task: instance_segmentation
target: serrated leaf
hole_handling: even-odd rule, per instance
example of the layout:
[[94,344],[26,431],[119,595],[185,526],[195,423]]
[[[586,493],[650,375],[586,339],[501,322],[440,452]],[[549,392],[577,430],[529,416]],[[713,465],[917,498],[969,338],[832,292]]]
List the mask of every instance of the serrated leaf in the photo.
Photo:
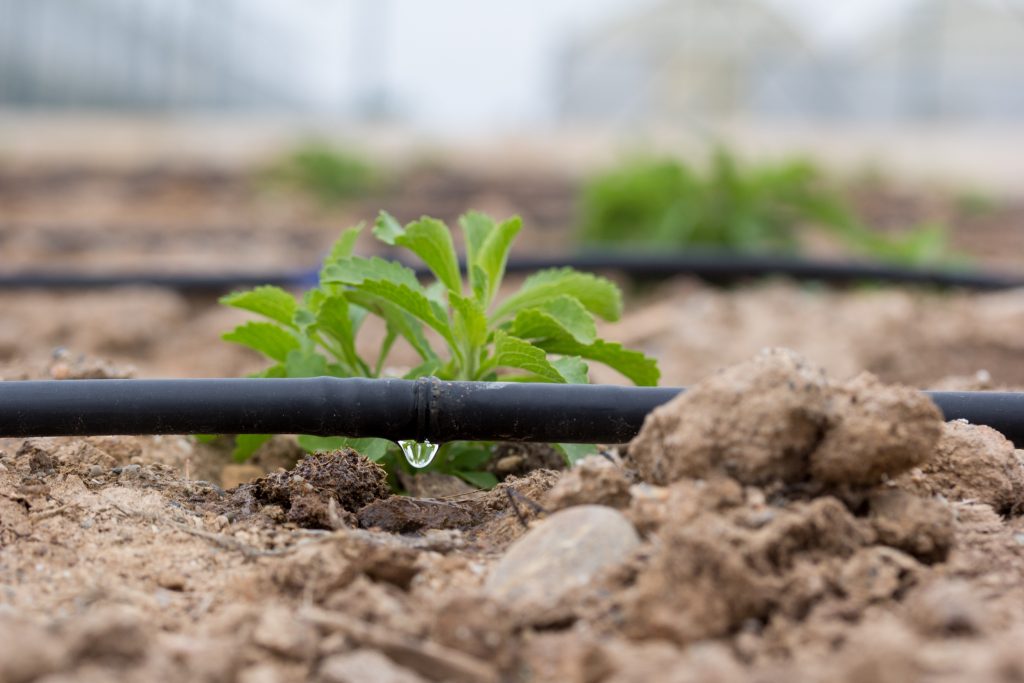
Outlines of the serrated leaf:
[[487,365],[493,367],[505,367],[525,370],[548,382],[557,383],[565,383],[565,379],[559,372],[548,360],[545,351],[522,339],[510,335],[498,329],[495,333],[494,344],[494,355]]
[[453,293],[450,297],[450,302],[455,314],[454,319],[456,336],[467,341],[471,345],[475,347],[483,346],[486,342],[488,333],[486,316],[482,305],[476,299],[463,297]]
[[374,280],[366,279],[356,286],[356,291],[365,294],[385,300],[421,321],[439,333],[452,348],[456,347],[457,343],[452,333],[447,314],[442,307],[435,302],[430,301],[421,288],[413,289],[403,284],[387,280]]
[[320,354],[310,350],[296,349],[288,353],[284,363],[288,378],[318,377],[329,375],[327,360]]
[[475,294],[485,307],[489,305],[498,289],[503,278],[509,250],[522,225],[520,217],[513,217],[496,225],[493,219],[486,215],[475,211],[469,211],[460,218],[460,224],[465,236],[467,252],[467,268],[471,286]]
[[443,222],[433,218],[424,217],[407,225],[404,230],[393,219],[386,220],[383,213],[374,230],[376,236],[389,244],[405,247],[417,255],[450,292],[461,293],[462,285],[457,258],[450,230]]
[[551,339],[536,342],[537,346],[547,352],[567,356],[576,356],[600,362],[616,370],[639,386],[656,386],[660,375],[656,360],[647,356],[641,352],[627,349],[618,343],[598,340],[589,345],[583,345],[569,339]]
[[521,310],[516,316],[510,328],[513,335],[528,339],[562,338],[566,336],[581,344],[591,344],[596,340],[597,332],[594,318],[578,300],[570,296],[562,295],[548,301],[535,308]]
[[365,370],[365,366],[359,357],[355,347],[355,330],[352,320],[352,315],[348,301],[341,295],[324,298],[320,304],[316,319],[316,323],[319,330],[332,339],[340,346],[344,360]]
[[373,232],[374,236],[389,245],[394,245],[396,238],[403,234],[404,230],[400,222],[392,215],[388,211],[380,210],[374,224]]
[[235,445],[232,453],[232,457],[235,462],[244,462],[250,459],[253,454],[264,444],[271,439],[273,435],[269,434],[241,434],[235,436]]
[[576,384],[585,384],[589,383],[589,369],[586,363],[580,358],[576,356],[568,356],[550,361],[567,383]]
[[263,316],[287,326],[293,326],[293,317],[298,307],[294,296],[279,287],[267,285],[257,287],[251,290],[232,293],[219,298],[220,303],[237,308],[250,311]]
[[452,473],[475,487],[482,489],[490,489],[497,485],[498,481],[495,475],[489,472],[483,471],[456,470]]
[[486,306],[488,302],[488,279],[483,269],[474,264],[468,267],[471,288],[474,297],[482,304]]
[[256,321],[246,323],[237,327],[232,331],[222,335],[222,339],[249,347],[280,363],[284,362],[289,352],[299,348],[299,340],[290,332],[273,323]]
[[495,222],[490,216],[476,211],[470,211],[459,217],[459,225],[463,232],[466,251],[467,274],[474,294],[480,302],[487,306],[488,287],[488,274],[479,264],[479,254],[488,236],[495,229]]
[[479,266],[487,274],[487,298],[484,304],[489,305],[494,298],[504,277],[508,254],[512,243],[522,228],[521,217],[515,216],[500,223],[495,229],[490,232],[474,260],[474,264]]
[[493,319],[498,320],[526,309],[539,307],[548,301],[563,294],[577,299],[589,311],[607,320],[616,320],[621,316],[622,303],[621,294],[617,286],[605,278],[567,268],[555,268],[541,271],[527,278],[520,290],[503,301],[494,312]]
[[572,467],[580,460],[588,456],[597,454],[597,449],[595,445],[591,444],[561,443],[551,444],[556,450],[560,451],[565,459],[568,466]]
[[309,452],[333,451],[345,448],[352,448],[368,459],[375,462],[383,458],[391,444],[388,440],[369,437],[365,438],[325,437],[310,435],[298,435],[297,440],[301,448]]
[[321,283],[336,284],[358,285],[367,280],[383,280],[403,285],[411,289],[422,293],[423,289],[413,270],[397,262],[375,257],[369,258],[351,257],[336,261],[325,266],[321,274]]
[[359,236],[365,224],[361,222],[356,226],[344,230],[332,245],[324,261],[324,264],[330,263],[345,259],[351,256]]
[[424,335],[422,322],[389,301],[379,298],[358,290],[352,290],[347,295],[352,303],[356,303],[363,310],[372,310],[400,335],[405,338],[424,361],[436,360],[437,356]]
[[442,281],[436,281],[423,289],[428,299],[433,302],[442,307],[447,306],[447,296],[448,290]]

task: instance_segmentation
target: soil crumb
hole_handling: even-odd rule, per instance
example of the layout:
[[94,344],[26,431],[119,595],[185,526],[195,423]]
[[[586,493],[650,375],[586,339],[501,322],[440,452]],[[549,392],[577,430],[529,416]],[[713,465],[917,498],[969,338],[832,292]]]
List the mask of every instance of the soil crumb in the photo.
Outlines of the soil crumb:
[[[234,498],[248,507],[251,499],[261,506],[280,506],[286,520],[301,527],[319,529],[334,528],[343,519],[351,526],[351,516],[367,505],[390,494],[385,470],[350,448],[304,456],[292,470],[272,473],[250,484],[245,484],[236,489]],[[347,519],[342,515],[348,513]]]

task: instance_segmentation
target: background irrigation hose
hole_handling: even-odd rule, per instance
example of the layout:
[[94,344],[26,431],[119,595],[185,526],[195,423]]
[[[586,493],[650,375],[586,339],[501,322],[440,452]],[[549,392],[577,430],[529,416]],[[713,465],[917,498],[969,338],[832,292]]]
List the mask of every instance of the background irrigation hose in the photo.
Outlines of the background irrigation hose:
[[[603,443],[624,443],[637,434],[647,413],[686,389],[588,385],[470,382],[443,382],[434,378],[412,380],[317,377],[302,379],[227,379],[16,381],[0,382],[0,437],[104,435],[108,434],[287,433],[424,440],[436,443],[463,440]],[[996,428],[1019,447],[1024,445],[1024,393],[982,392],[928,392],[948,420],[962,419]]]
[[[833,261],[811,260],[791,255],[704,251],[670,252],[593,251],[567,256],[537,257],[517,257],[509,260],[506,270],[511,273],[528,273],[545,268],[568,266],[584,271],[617,271],[637,280],[655,280],[687,275],[715,283],[726,283],[769,276],[784,276],[799,280],[844,284],[863,282],[951,287],[985,291],[1024,287],[1024,277],[1003,273],[942,268],[926,268],[857,261]],[[197,292],[225,292],[231,289],[269,284],[290,288],[304,288],[317,284],[318,270],[241,273],[174,274],[146,273],[99,274],[64,272],[34,271],[0,274],[0,289],[75,289],[126,286],[150,286]],[[407,263],[422,276],[428,272],[419,265]]]

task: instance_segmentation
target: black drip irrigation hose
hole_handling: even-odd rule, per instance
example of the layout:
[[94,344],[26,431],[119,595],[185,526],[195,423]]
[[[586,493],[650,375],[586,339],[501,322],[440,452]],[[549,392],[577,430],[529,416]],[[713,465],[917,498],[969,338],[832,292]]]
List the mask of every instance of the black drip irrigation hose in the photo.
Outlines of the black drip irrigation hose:
[[[623,443],[635,437],[648,413],[686,389],[489,382],[444,382],[432,377],[414,380],[316,377],[304,379],[57,380],[0,382],[0,437],[111,435],[115,434],[292,433],[328,436],[370,437],[438,443],[463,440],[586,443]],[[1024,445],[1024,393],[984,392],[927,392],[948,420],[961,419],[995,428],[1020,447]]]
[[[725,252],[594,252],[562,256],[516,257],[509,260],[506,270],[511,273],[527,273],[546,268],[568,266],[584,271],[617,271],[638,280],[657,280],[686,275],[721,284],[770,276],[784,276],[799,280],[841,284],[868,282],[962,288],[976,290],[997,290],[1024,287],[1024,277],[1007,273],[903,266],[872,262],[812,260],[790,255]],[[272,284],[288,288],[306,288],[317,284],[318,272],[314,269],[299,271],[276,271],[245,273],[210,273],[202,274],[129,272],[118,274],[98,274],[44,271],[28,271],[0,274],[0,289],[76,289],[133,286],[154,286],[189,292],[223,292],[235,288]],[[422,266],[406,263],[422,276],[428,273]]]

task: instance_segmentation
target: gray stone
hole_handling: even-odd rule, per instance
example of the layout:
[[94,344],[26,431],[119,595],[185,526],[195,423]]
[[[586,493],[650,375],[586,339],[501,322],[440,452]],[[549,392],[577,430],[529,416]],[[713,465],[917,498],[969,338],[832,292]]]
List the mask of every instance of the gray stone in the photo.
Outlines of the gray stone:
[[602,571],[623,561],[641,541],[634,527],[624,515],[609,507],[594,505],[580,505],[557,512],[516,541],[492,569],[484,586],[496,600],[543,608],[556,604],[570,592],[585,585]]

